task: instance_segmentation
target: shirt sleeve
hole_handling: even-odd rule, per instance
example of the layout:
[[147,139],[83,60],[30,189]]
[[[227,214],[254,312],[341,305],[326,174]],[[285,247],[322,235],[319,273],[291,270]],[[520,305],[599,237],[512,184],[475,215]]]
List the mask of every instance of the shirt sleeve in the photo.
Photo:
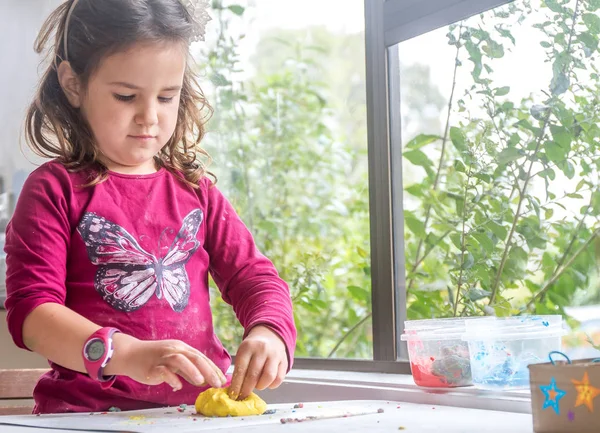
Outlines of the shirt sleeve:
[[203,184],[208,196],[207,207],[205,247],[210,257],[210,272],[221,292],[224,301],[232,306],[237,317],[245,330],[244,338],[255,325],[266,325],[279,335],[286,345],[288,357],[288,369],[292,368],[297,333],[294,322],[291,297],[288,285],[280,278],[276,269],[272,262],[259,252],[251,234],[229,202],[216,187],[207,180]]
[[16,345],[23,349],[27,349],[23,339],[23,324],[27,316],[39,305],[50,302],[64,305],[66,296],[65,286],[67,255],[70,239],[70,227],[68,213],[68,198],[65,194],[66,183],[70,183],[66,170],[59,168],[58,164],[47,164],[32,173],[26,181],[21,193],[13,216],[7,227],[5,247],[7,268],[6,281],[7,298],[5,303],[9,331]]

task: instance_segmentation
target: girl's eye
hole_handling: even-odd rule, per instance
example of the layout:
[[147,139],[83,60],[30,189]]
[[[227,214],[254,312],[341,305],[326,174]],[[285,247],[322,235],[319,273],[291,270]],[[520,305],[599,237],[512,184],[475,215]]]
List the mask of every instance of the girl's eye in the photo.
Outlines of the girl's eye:
[[164,103],[169,103],[173,101],[174,97],[158,97],[159,102]]
[[126,95],[114,94],[114,96],[117,100],[125,102],[128,102],[134,99],[135,95]]

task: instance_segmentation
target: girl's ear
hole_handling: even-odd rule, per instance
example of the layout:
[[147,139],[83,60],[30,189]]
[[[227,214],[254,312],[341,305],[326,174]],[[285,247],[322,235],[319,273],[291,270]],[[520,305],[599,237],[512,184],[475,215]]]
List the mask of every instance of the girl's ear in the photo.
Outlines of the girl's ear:
[[78,108],[81,106],[81,82],[77,75],[73,70],[69,62],[67,60],[60,63],[58,70],[58,80],[67,98],[73,107]]

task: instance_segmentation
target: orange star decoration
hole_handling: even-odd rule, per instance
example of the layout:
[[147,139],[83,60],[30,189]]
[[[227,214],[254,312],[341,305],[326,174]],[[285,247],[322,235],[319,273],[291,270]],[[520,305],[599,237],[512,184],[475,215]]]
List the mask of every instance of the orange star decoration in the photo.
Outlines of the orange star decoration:
[[576,407],[583,405],[587,406],[587,407],[590,412],[594,412],[593,401],[600,393],[600,389],[594,387],[590,385],[589,381],[589,377],[586,371],[582,381],[571,380],[574,384],[578,394],[575,406]]

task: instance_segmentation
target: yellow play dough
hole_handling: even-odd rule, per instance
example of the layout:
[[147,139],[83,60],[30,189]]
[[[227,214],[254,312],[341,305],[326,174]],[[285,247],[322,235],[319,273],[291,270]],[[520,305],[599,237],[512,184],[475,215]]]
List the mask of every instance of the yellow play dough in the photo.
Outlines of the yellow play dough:
[[228,388],[210,388],[199,395],[195,403],[195,407],[197,412],[205,416],[214,417],[240,416],[261,415],[267,410],[267,404],[259,396],[253,393],[245,399],[240,401],[232,400],[228,394]]

